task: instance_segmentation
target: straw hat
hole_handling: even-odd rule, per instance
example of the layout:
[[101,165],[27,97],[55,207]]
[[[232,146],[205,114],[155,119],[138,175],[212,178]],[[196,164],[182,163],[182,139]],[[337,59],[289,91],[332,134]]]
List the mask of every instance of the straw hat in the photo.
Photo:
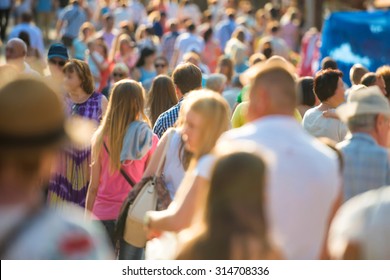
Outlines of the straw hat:
[[368,114],[382,114],[390,116],[390,106],[388,101],[386,97],[382,93],[378,86],[371,86],[371,87],[360,89],[356,92],[350,96],[348,102],[340,106],[336,109],[336,113],[342,121],[347,122],[349,118],[357,115]]
[[85,124],[78,119],[65,121],[65,113],[63,104],[60,98],[51,87],[41,80],[28,76],[23,76],[9,82],[0,89],[0,148],[7,149],[16,149],[25,148],[30,149],[51,147],[60,143],[68,139],[77,144],[85,143],[90,141],[90,124]]

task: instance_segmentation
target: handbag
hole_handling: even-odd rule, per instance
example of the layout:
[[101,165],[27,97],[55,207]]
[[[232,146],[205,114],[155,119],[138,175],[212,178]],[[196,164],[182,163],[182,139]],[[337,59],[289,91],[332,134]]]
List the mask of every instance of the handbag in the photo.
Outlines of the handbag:
[[128,243],[136,247],[141,248],[145,247],[147,239],[143,221],[146,212],[153,210],[165,210],[171,202],[170,195],[163,179],[162,171],[167,151],[174,131],[170,131],[168,138],[161,157],[159,161],[156,173],[154,176],[144,178],[138,183],[134,187],[122,206],[116,225],[116,238],[118,239],[122,238]]

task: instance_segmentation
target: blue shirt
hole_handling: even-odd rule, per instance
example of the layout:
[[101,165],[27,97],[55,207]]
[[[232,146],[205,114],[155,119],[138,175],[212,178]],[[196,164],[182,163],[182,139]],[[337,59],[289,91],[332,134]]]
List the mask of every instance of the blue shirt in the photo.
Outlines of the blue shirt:
[[65,8],[66,9],[62,12],[64,13],[60,15],[60,20],[64,21],[66,23],[63,34],[70,37],[75,38],[78,36],[79,31],[82,24],[87,21],[87,16],[83,8],[81,7],[77,4],[73,4]]
[[390,174],[389,155],[386,149],[378,145],[374,139],[370,135],[363,133],[354,133],[352,137],[338,144],[337,147],[343,152],[345,166],[344,167],[344,200],[347,200],[359,194],[369,190],[378,188],[390,184]]
[[233,33],[237,26],[234,20],[229,19],[221,22],[216,26],[216,34],[215,36],[218,40],[219,41],[221,50],[224,51],[227,42],[231,37]]
[[176,105],[161,114],[156,121],[154,126],[153,131],[160,139],[162,136],[168,128],[173,127],[177,120],[183,98]]

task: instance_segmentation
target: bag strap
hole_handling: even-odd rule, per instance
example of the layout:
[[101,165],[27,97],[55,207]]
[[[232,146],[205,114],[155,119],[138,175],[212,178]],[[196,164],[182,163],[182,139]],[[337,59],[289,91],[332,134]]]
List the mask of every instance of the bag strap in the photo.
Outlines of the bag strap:
[[[134,187],[135,185],[134,181],[132,180],[125,170],[121,167],[120,170],[120,172],[122,175],[131,186]],[[110,154],[110,153],[107,146],[105,142],[103,142],[104,147],[106,151],[108,154],[109,156]]]
[[170,130],[168,135],[167,138],[166,144],[165,144],[163,152],[160,158],[156,172],[156,175],[159,176],[161,175],[165,160],[167,151],[168,151],[169,145],[174,133],[175,133],[174,129],[173,129],[171,130]]
[[0,257],[3,261],[5,255],[12,246],[25,231],[34,224],[34,222],[40,215],[42,211],[40,211],[44,208],[42,204],[38,204],[30,207],[29,208],[26,215],[23,218],[23,219],[7,232],[4,237],[0,240]]

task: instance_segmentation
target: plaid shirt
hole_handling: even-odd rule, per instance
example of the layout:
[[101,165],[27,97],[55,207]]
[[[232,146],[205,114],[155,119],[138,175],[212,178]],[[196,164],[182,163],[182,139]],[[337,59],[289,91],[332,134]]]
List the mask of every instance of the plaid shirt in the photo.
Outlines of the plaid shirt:
[[364,133],[354,133],[352,138],[339,143],[337,147],[342,151],[344,158],[345,165],[344,168],[344,200],[348,200],[350,198],[366,191],[390,184],[390,172],[389,155],[386,149],[378,145],[372,137]]
[[168,128],[173,127],[176,122],[177,121],[181,105],[182,99],[176,105],[171,108],[160,115],[156,121],[153,130],[156,135],[160,138],[162,137],[162,136]]

